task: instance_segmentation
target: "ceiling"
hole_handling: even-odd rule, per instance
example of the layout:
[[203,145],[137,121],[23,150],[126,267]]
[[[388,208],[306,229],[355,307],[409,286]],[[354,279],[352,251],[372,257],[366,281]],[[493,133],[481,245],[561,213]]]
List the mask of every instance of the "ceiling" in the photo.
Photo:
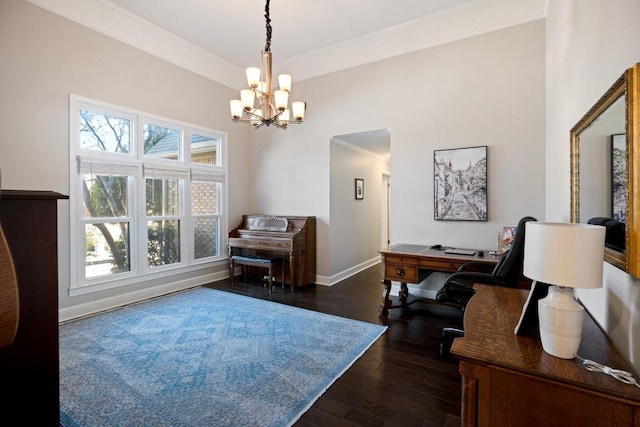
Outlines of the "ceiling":
[[[495,30],[544,18],[547,0],[270,0],[269,12],[272,26],[271,44],[274,74],[291,73],[294,82]],[[232,88],[241,89],[246,85],[244,68],[260,65],[260,54],[266,43],[265,0],[27,0],[32,3]],[[389,130],[382,129],[334,137],[338,141],[389,157],[390,135]]]
[[352,148],[364,150],[389,159],[390,157],[390,143],[391,135],[389,129],[376,129],[378,130],[373,130],[333,136],[331,141],[337,142]]
[[[270,14],[272,29],[272,50],[279,60],[286,60],[314,51],[320,50],[350,39],[403,24],[413,20],[467,4],[473,0],[306,0],[271,0],[270,5]],[[113,3],[161,27],[243,69],[256,61],[266,41],[265,0],[165,0],[108,0]]]
[[[544,18],[546,0],[270,0],[270,14],[272,30],[271,44],[274,74],[285,73],[291,74],[294,82],[491,31]],[[266,43],[265,0],[27,0],[32,3],[230,87],[240,89],[246,85],[244,69],[250,66],[259,66],[260,54]]]

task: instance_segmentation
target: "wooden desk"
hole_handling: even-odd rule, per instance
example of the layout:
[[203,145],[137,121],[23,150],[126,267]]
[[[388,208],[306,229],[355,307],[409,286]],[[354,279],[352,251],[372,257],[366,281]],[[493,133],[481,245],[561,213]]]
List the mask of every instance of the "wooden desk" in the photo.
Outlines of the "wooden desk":
[[[420,298],[409,299],[407,283],[418,284],[434,271],[449,273],[456,272],[461,265],[470,261],[486,263],[489,270],[497,263],[498,259],[495,255],[489,255],[489,250],[475,250],[476,252],[484,251],[484,258],[477,255],[471,256],[467,255],[447,254],[442,250],[432,249],[428,246],[407,244],[398,244],[385,251],[380,251],[383,265],[383,276],[382,281],[384,288],[380,313],[387,315],[389,309],[406,306],[416,301],[434,302]],[[399,281],[401,285],[398,300],[395,304],[390,294],[392,281]]]
[[[549,355],[542,348],[537,329],[526,335],[513,335],[514,328],[518,320],[528,291],[475,284],[476,292],[467,305],[464,318],[465,336],[454,340],[451,353],[460,360],[460,370],[462,377],[462,426],[495,426],[499,425],[518,426],[640,426],[640,388],[617,381],[611,376],[586,370],[579,359],[566,360]],[[582,340],[578,353],[582,357],[618,369],[633,372],[589,314],[585,314]]]

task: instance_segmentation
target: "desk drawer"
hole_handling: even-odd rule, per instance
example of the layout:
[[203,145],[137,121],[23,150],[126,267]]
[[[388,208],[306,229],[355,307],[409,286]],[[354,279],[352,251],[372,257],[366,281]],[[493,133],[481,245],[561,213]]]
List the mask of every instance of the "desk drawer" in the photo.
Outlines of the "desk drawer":
[[394,264],[386,262],[385,265],[385,271],[384,275],[386,280],[393,280],[403,282],[414,283],[418,283],[418,266],[413,267],[405,264]]
[[418,259],[414,256],[407,256],[392,254],[386,254],[383,258],[385,264],[397,264],[407,266],[413,266],[418,264]]
[[420,262],[420,267],[436,271],[445,272],[455,272],[465,261],[454,260],[438,259],[431,259]]

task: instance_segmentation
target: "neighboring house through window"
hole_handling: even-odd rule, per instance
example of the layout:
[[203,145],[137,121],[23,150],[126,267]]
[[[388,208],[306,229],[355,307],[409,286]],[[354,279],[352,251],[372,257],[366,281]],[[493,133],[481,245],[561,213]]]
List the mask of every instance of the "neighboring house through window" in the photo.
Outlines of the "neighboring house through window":
[[199,268],[205,263],[224,258],[223,248],[226,240],[225,228],[226,198],[226,166],[224,156],[226,137],[223,133],[71,95],[70,105],[71,151],[74,166],[71,175],[72,211],[71,290],[90,291],[147,280],[160,271],[164,275]]

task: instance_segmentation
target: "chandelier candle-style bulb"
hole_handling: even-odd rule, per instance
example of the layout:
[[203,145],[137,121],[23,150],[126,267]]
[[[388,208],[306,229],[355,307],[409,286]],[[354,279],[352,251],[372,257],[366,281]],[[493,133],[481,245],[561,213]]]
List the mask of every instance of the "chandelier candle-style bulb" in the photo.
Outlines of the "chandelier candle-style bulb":
[[289,92],[284,90],[278,90],[274,92],[275,103],[277,111],[282,111],[286,109],[287,108]]
[[260,69],[256,67],[250,67],[246,69],[246,73],[248,85],[249,87],[254,88],[260,83]]
[[[259,124],[261,122],[260,118],[252,116],[251,123],[255,125]],[[253,115],[257,116],[262,117],[262,111],[261,109],[257,109],[253,111]]]
[[254,108],[255,93],[253,90],[247,89],[243,89],[245,90],[241,90],[241,101],[242,105],[245,110],[250,110]]
[[237,100],[231,100],[230,103],[231,113],[233,118],[236,119],[240,118],[243,114],[243,108],[242,103],[241,101],[236,99]]
[[291,82],[292,78],[291,75],[287,74],[280,74],[278,77],[280,90],[283,90],[289,92],[291,91]]
[[296,120],[301,121],[304,117],[304,115],[306,107],[306,103],[301,101],[294,101],[296,102],[292,102],[292,105],[293,115]]
[[278,117],[278,121],[281,122],[287,123],[289,121],[290,117],[290,111],[289,109],[285,109]]

